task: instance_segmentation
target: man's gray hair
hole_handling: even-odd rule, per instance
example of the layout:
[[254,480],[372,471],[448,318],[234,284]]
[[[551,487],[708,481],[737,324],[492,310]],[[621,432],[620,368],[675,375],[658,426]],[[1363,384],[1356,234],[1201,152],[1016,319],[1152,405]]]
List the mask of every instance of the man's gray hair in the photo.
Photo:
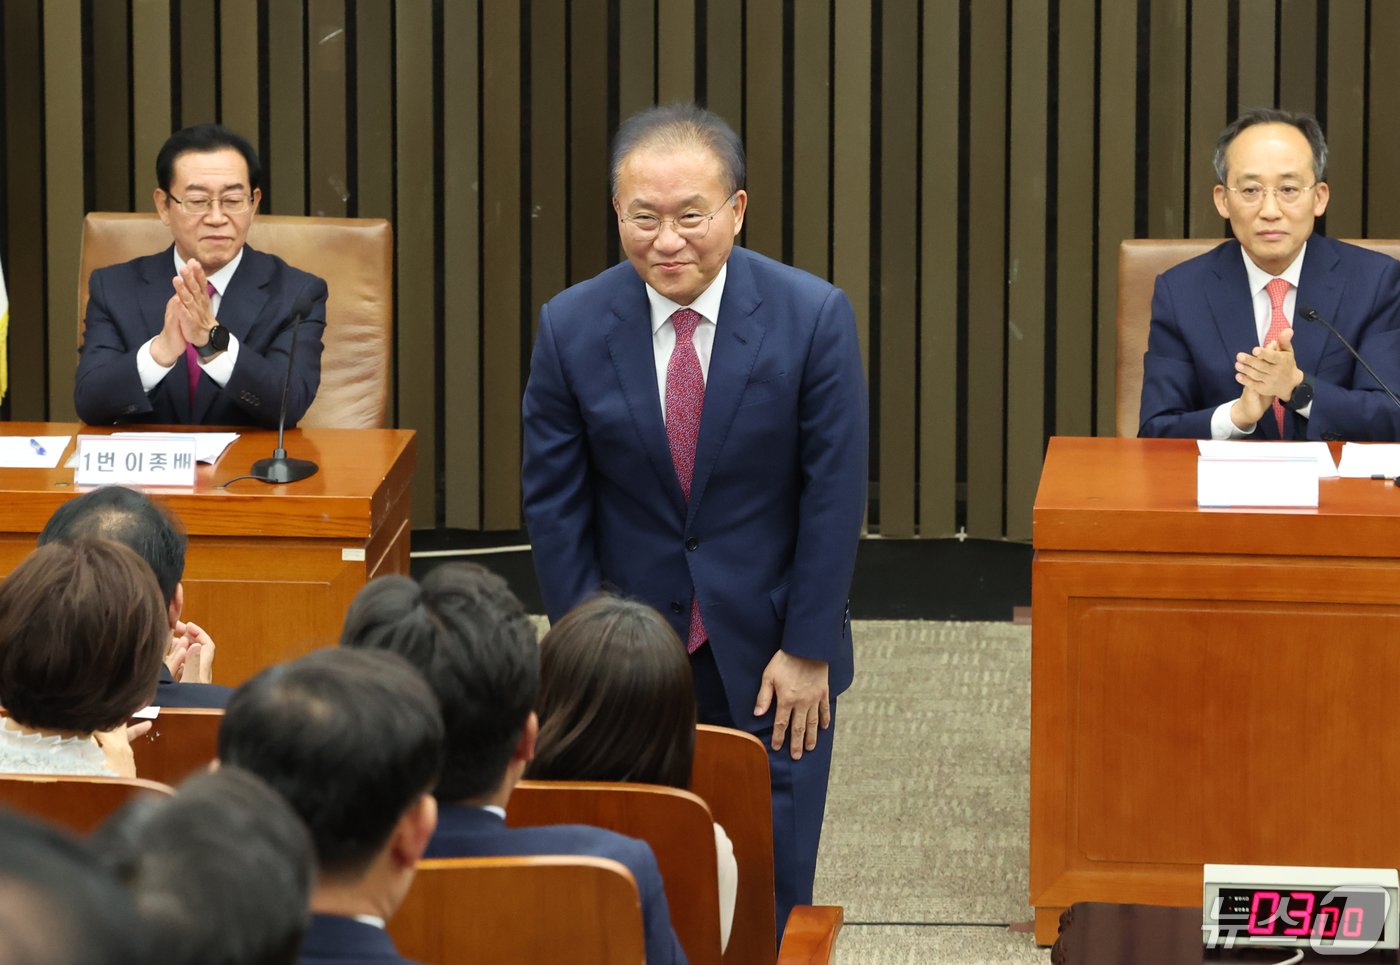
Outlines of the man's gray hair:
[[649,108],[630,117],[621,124],[613,140],[610,171],[612,196],[616,196],[620,169],[625,160],[637,149],[654,149],[678,150],[699,146],[712,152],[720,162],[727,193],[731,195],[744,187],[746,172],[745,152],[741,139],[719,115],[690,102]]
[[1326,181],[1328,152],[1325,136],[1317,120],[1311,114],[1290,112],[1271,108],[1255,108],[1242,114],[1226,127],[1219,137],[1213,159],[1214,170],[1219,183],[1225,185],[1227,181],[1226,153],[1229,146],[1238,135],[1247,128],[1259,124],[1280,124],[1292,126],[1299,130],[1307,140],[1313,153],[1315,181]]

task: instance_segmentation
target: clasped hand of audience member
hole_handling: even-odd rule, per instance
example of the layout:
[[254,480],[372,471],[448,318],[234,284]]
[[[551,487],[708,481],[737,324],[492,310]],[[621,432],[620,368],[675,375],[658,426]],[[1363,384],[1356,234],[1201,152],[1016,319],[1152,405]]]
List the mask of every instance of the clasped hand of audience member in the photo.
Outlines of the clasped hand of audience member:
[[208,331],[216,324],[211,299],[207,290],[207,276],[202,266],[195,259],[189,259],[173,279],[174,292],[166,304],[163,327],[152,346],[152,357],[161,365],[171,365],[184,353],[187,344],[202,345],[208,340]]
[[775,751],[781,750],[786,736],[790,735],[791,758],[800,760],[804,751],[812,751],[817,747],[818,730],[830,727],[830,697],[828,681],[828,664],[824,661],[797,657],[778,650],[765,668],[754,710],[754,716],[764,715],[776,697],[776,707],[771,746]]
[[184,683],[212,684],[212,667],[216,645],[202,628],[190,622],[177,621],[165,659],[166,666],[173,681]]
[[1245,388],[1230,412],[1232,421],[1241,428],[1254,425],[1267,412],[1275,397],[1284,402],[1291,400],[1293,391],[1303,379],[1303,373],[1297,366],[1291,343],[1293,329],[1284,329],[1276,340],[1264,346],[1257,346],[1249,353],[1238,353],[1236,360],[1236,381]]

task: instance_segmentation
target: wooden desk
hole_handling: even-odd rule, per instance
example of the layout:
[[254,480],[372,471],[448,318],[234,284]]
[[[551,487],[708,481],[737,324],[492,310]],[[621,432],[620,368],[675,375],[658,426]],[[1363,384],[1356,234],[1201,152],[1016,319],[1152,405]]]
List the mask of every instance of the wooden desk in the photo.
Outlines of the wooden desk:
[[1205,862],[1400,867],[1400,721],[1395,713],[1400,677],[1400,491],[1388,481],[1324,479],[1317,510],[1199,510],[1195,504],[1195,444],[1191,441],[1057,438],[1049,445],[1034,511],[1030,892],[1039,943],[1052,943],[1061,911],[1082,900],[1200,907],[1201,865]]
[[[240,435],[215,466],[199,466],[194,489],[148,491],[153,498],[175,512],[190,536],[185,575],[186,615],[207,630],[218,646],[215,667],[216,682],[235,685],[267,666],[337,642],[345,608],[362,585],[377,574],[409,572],[409,484],[415,465],[416,445],[413,431],[309,429],[286,432],[288,454],[318,462],[320,471],[308,479],[288,485],[269,485],[253,480],[236,481],[227,490],[216,487],[247,471],[254,461],[272,454],[277,433],[240,428]],[[37,535],[53,511],[75,493],[72,470],[62,468],[68,452],[54,470],[0,469],[0,576],[7,573],[34,548]],[[56,435],[115,431],[66,423],[0,423],[0,435]]]

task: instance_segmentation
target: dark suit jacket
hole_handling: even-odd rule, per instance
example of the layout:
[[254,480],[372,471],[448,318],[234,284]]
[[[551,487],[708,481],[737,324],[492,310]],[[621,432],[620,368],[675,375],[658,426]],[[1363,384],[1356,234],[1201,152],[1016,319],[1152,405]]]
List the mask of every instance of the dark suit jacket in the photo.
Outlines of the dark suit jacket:
[[672,928],[666,896],[654,855],[646,843],[610,831],[583,825],[564,825],[511,829],[494,813],[481,808],[458,805],[440,805],[438,826],[423,857],[428,858],[570,855],[602,857],[619,861],[631,872],[636,882],[641,900],[648,965],[664,965],[687,961]]
[[[1284,438],[1400,441],[1400,410],[1380,391],[1379,386],[1324,327],[1301,317],[1308,307],[1333,324],[1393,389],[1400,377],[1400,263],[1385,255],[1313,234],[1308,241],[1296,295],[1293,345],[1299,367],[1316,381],[1313,403],[1307,420],[1285,411]],[[1142,390],[1139,435],[1210,438],[1210,418],[1215,408],[1241,394],[1234,370],[1236,353],[1252,351],[1259,341],[1240,245],[1233,239],[1160,275],[1156,284]],[[1252,438],[1279,439],[1276,421],[1266,413]]]
[[303,965],[415,965],[399,955],[387,933],[373,925],[362,923],[348,917],[318,914],[313,914],[303,941],[299,962]]
[[314,399],[319,383],[327,288],[323,280],[245,245],[243,258],[222,299],[217,318],[241,344],[233,375],[222,389],[207,376],[200,381],[193,409],[190,404],[185,356],[148,395],[143,391],[136,364],[136,351],[162,329],[166,303],[173,293],[173,248],[92,272],[89,284],[90,297],[75,385],[75,403],[79,417],[89,424],[131,423],[277,426],[291,338],[291,320],[299,305],[308,311],[297,333],[295,364],[288,391],[287,426],[295,426]]
[[751,714],[763,671],[776,650],[828,662],[831,693],[840,694],[853,677],[848,598],[865,501],[868,437],[867,396],[852,306],[844,294],[825,281],[736,246],[730,255],[705,392],[690,502],[686,504],[671,460],[658,393],[649,306],[643,281],[626,261],[562,293],[543,306],[524,402],[524,507],[544,601],[553,620],[603,586],[643,600],[667,616],[683,641],[696,592],[734,722],[757,731],[772,725],[772,711],[762,719]]
[[181,683],[173,681],[167,668],[161,664],[159,684],[152,705],[162,707],[225,708],[233,693],[233,688],[217,684]]

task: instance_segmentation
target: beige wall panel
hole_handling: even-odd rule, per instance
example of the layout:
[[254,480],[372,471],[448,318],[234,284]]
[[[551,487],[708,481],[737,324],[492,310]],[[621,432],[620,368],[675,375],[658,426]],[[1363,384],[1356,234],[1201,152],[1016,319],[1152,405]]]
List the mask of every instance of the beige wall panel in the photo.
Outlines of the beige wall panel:
[[1279,48],[1280,66],[1279,75],[1279,107],[1295,111],[1315,111],[1317,107],[1316,87],[1317,67],[1317,0],[1281,0],[1281,14]]
[[448,528],[481,529],[481,373],[480,250],[478,227],[481,222],[478,157],[482,125],[478,109],[479,66],[478,5],[476,0],[463,0],[443,7],[443,47],[446,54],[443,65],[443,269],[446,280],[443,304],[444,331],[442,351],[447,375],[444,381],[444,518]]
[[[1275,45],[1277,34],[1276,0],[1239,0],[1240,34],[1238,56],[1238,107],[1241,112],[1252,108],[1274,106]],[[1202,5],[1197,4],[1195,8],[1199,16]]]
[[1047,96],[1049,22],[1047,6],[1038,0],[1013,0],[1010,156],[1010,206],[1007,343],[1008,373],[1007,400],[1007,485],[1006,536],[1028,541],[1032,534],[1032,508],[1039,479],[1045,440],[1045,324]]
[[696,17],[695,0],[667,0],[657,5],[657,101],[662,104],[680,101],[689,101],[695,98]]
[[183,127],[215,121],[216,115],[217,77],[215,77],[216,13],[214,0],[181,0],[179,11],[180,20],[179,79],[180,116],[174,119],[174,126]]
[[870,315],[870,193],[872,177],[870,153],[872,132],[870,111],[872,26],[869,9],[859,3],[838,3],[835,11],[833,135],[833,184],[840,186],[833,198],[832,242],[833,254],[832,282],[845,291],[854,305],[863,356],[868,370],[871,351],[869,337]]
[[309,179],[308,213],[317,216],[345,217],[348,212],[346,69],[347,22],[345,0],[310,0],[308,8],[309,35],[307,41],[309,92],[307,115],[310,130],[308,147]]
[[976,199],[976,214],[970,220],[968,242],[968,268],[967,534],[981,538],[997,538],[1003,534],[1005,409],[1003,401],[1006,319],[1004,309],[1006,266],[1004,254],[1005,239],[1006,49],[1007,18],[1005,8],[997,4],[973,5],[970,26],[971,57],[969,147],[969,197]]
[[394,160],[393,153],[393,115],[394,89],[392,28],[393,20],[390,0],[356,0],[356,77],[357,207],[353,208],[360,217],[393,217]]
[[1215,145],[1221,130],[1230,119],[1226,117],[1228,28],[1227,8],[1219,4],[1197,4],[1192,8],[1191,47],[1190,116],[1187,121],[1190,133],[1190,155],[1187,162],[1188,204],[1187,235],[1193,237],[1221,237],[1222,222],[1213,202],[1214,177],[1212,163]]
[[306,147],[304,133],[304,113],[306,109],[304,90],[305,39],[303,32],[303,3],[294,0],[268,4],[268,82],[269,142],[264,160],[270,197],[263,202],[268,213],[299,215],[306,214]]
[[792,264],[826,278],[830,271],[830,167],[831,133],[829,121],[832,95],[830,49],[829,9],[825,2],[803,5],[794,16],[793,147],[794,167],[792,221]]
[[1371,11],[1371,35],[1370,68],[1371,94],[1369,123],[1367,127],[1369,164],[1367,172],[1368,184],[1368,213],[1367,232],[1372,238],[1400,238],[1400,192],[1395,189],[1397,175],[1400,171],[1400,125],[1394,123],[1396,94],[1400,92],[1400,57],[1396,50],[1396,38],[1400,38],[1400,3],[1373,4]]
[[1094,0],[1060,0],[1059,92],[1056,225],[1057,263],[1056,288],[1056,403],[1055,432],[1064,435],[1090,435],[1093,427],[1094,247],[1094,120],[1096,99],[1093,72],[1080,68],[1094,58]]
[[[138,0],[131,7],[131,35],[133,64],[132,78],[134,183],[138,210],[149,210],[149,194],[154,188],[154,163],[160,148],[175,128],[171,114],[171,66],[170,9],[168,0]],[[78,115],[65,121],[71,124],[80,123]],[[48,6],[46,2],[46,28]]]
[[514,529],[520,527],[520,405],[521,386],[520,328],[529,324],[527,308],[521,302],[520,64],[518,38],[520,31],[519,11],[513,5],[488,3],[483,7],[483,112],[482,231],[491,242],[485,247],[482,284],[483,324],[483,524],[486,529]]
[[878,408],[879,529],[882,536],[909,537],[915,536],[915,480],[917,357],[916,311],[918,304],[917,247],[909,242],[918,236],[917,210],[906,189],[918,179],[918,99],[912,94],[918,88],[918,10],[905,6],[886,6],[883,11],[881,42],[881,149],[879,222],[881,259],[879,269],[880,315]]
[[430,528],[435,525],[435,481],[439,440],[433,378],[438,354],[434,330],[438,309],[434,287],[434,268],[438,254],[431,228],[436,210],[433,113],[436,94],[433,79],[433,4],[428,0],[402,0],[395,5],[396,76],[397,112],[396,122],[397,230],[397,316],[398,426],[417,430],[418,454],[412,489],[413,527]]
[[749,3],[746,12],[746,90],[743,134],[747,156],[750,203],[742,240],[747,247],[779,260],[783,259],[783,220],[786,214],[783,197],[784,116],[783,111],[783,6],[778,3]]
[[1112,436],[1115,431],[1115,408],[1117,260],[1120,241],[1133,237],[1135,202],[1135,148],[1137,133],[1135,124],[1137,11],[1132,4],[1109,4],[1102,7],[1101,38],[1100,117],[1115,119],[1101,126],[1099,141],[1099,237],[1098,258],[1097,434]]
[[[1362,233],[1362,210],[1364,187],[1364,106],[1366,55],[1366,9],[1363,0],[1345,0],[1331,4],[1328,29],[1326,134],[1329,148],[1328,181],[1333,190],[1326,213],[1326,233],[1338,238],[1359,237]],[[1373,90],[1373,96],[1391,100],[1397,92]],[[1391,161],[1392,173],[1400,172]]]
[[83,128],[70,120],[82,116],[82,13],[80,0],[45,0],[43,30],[45,109],[44,142],[47,164],[44,198],[48,311],[49,414],[56,420],[76,419],[73,394],[77,344],[75,287],[77,278],[83,209]]
[[[257,0],[222,0],[219,7],[220,27],[220,122],[241,134],[257,146],[260,137],[259,90],[259,21]],[[138,171],[142,162],[138,153],[137,165]],[[138,176],[137,189],[140,194],[141,182]]]
[[921,103],[923,128],[921,169],[918,173],[921,195],[919,395],[919,536],[930,538],[952,535],[956,531],[957,393],[958,328],[959,186],[958,178],[959,0],[935,0],[924,5]]
[[1186,0],[1151,0],[1151,21],[1148,143],[1148,234],[1154,237],[1181,237],[1185,232],[1184,198],[1186,181],[1185,162],[1187,127],[1185,114],[1186,96]]
[[[657,57],[656,42],[656,10],[653,0],[619,0],[618,19],[618,116],[621,120],[657,103],[656,86]],[[670,44],[663,40],[661,49],[670,55]],[[532,8],[532,26],[536,16]]]
[[570,114],[570,217],[567,225],[570,247],[570,284],[590,278],[609,265],[609,241],[616,236],[616,221],[609,204],[609,145],[613,132],[608,126],[607,0],[573,0],[570,6],[571,41]]
[[741,131],[743,123],[743,0],[706,0],[706,88],[704,94],[706,106],[726,119],[736,131]]
[[129,98],[129,37],[127,11],[122,3],[93,4],[92,11],[93,34],[91,71],[93,156],[99,161],[92,172],[94,184],[94,202],[97,210],[120,211],[135,210],[150,210],[150,193],[155,183],[151,171],[154,159],[146,161],[133,191],[131,144],[131,112]]
[[564,70],[566,0],[537,0],[531,7],[532,58],[530,68],[531,128],[528,141],[531,161],[529,190],[531,303],[527,307],[533,332],[541,305],[567,286],[566,260],[567,186],[565,160],[567,77]]

